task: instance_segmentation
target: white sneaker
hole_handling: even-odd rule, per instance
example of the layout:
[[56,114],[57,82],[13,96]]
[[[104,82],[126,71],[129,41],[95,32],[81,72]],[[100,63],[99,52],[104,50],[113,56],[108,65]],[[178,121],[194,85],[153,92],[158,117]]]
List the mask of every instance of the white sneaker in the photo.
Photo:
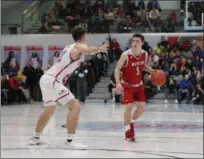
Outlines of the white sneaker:
[[88,146],[83,144],[74,142],[73,141],[71,142],[65,142],[65,148],[68,149],[74,149],[85,150],[89,147]]
[[165,98],[164,103],[167,104],[168,100],[167,101]]
[[33,137],[29,140],[29,144],[32,145],[46,145],[47,143],[41,140],[34,137]]
[[176,99],[175,98],[175,103],[178,104],[178,100]]

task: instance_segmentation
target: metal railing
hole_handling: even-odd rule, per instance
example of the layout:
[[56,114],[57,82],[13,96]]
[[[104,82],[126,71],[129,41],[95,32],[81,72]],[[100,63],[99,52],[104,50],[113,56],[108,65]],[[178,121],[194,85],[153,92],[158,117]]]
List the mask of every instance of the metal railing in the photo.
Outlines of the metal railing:
[[34,1],[22,14],[22,33],[23,33],[34,24],[38,21],[40,20],[40,15],[41,15],[40,11],[41,1]]

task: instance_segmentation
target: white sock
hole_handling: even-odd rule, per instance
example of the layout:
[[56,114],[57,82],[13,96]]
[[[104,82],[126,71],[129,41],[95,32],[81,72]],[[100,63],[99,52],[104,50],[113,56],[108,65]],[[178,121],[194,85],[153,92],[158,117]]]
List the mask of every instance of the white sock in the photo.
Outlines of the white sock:
[[34,132],[33,136],[36,138],[40,138],[40,133]]
[[136,121],[137,120],[131,119],[131,123],[135,123]]
[[75,134],[68,134],[67,142],[68,140],[68,142],[72,142],[73,139]]
[[130,125],[126,125],[125,128],[126,131],[130,130]]

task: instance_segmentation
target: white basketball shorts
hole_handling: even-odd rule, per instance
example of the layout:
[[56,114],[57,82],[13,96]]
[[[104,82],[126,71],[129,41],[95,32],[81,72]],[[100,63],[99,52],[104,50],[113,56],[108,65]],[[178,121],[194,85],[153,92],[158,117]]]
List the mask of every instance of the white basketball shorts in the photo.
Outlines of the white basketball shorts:
[[46,74],[45,74],[41,77],[40,82],[40,86],[42,94],[42,97],[44,102],[44,106],[55,106],[56,104],[56,102],[58,102],[63,105],[67,104],[71,99],[75,99],[75,98],[68,88],[67,88],[53,76]]

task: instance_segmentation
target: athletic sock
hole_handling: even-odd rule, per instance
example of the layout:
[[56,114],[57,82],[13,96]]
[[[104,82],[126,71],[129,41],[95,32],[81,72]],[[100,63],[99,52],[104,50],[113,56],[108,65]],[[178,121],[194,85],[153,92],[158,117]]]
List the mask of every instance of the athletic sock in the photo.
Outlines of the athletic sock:
[[72,142],[73,138],[74,138],[74,134],[68,134],[67,142],[70,142],[68,143]]
[[40,139],[40,133],[34,132],[33,137],[37,139]]
[[126,131],[130,130],[130,125],[126,125],[125,128]]
[[136,121],[137,120],[131,119],[131,123],[135,123]]

